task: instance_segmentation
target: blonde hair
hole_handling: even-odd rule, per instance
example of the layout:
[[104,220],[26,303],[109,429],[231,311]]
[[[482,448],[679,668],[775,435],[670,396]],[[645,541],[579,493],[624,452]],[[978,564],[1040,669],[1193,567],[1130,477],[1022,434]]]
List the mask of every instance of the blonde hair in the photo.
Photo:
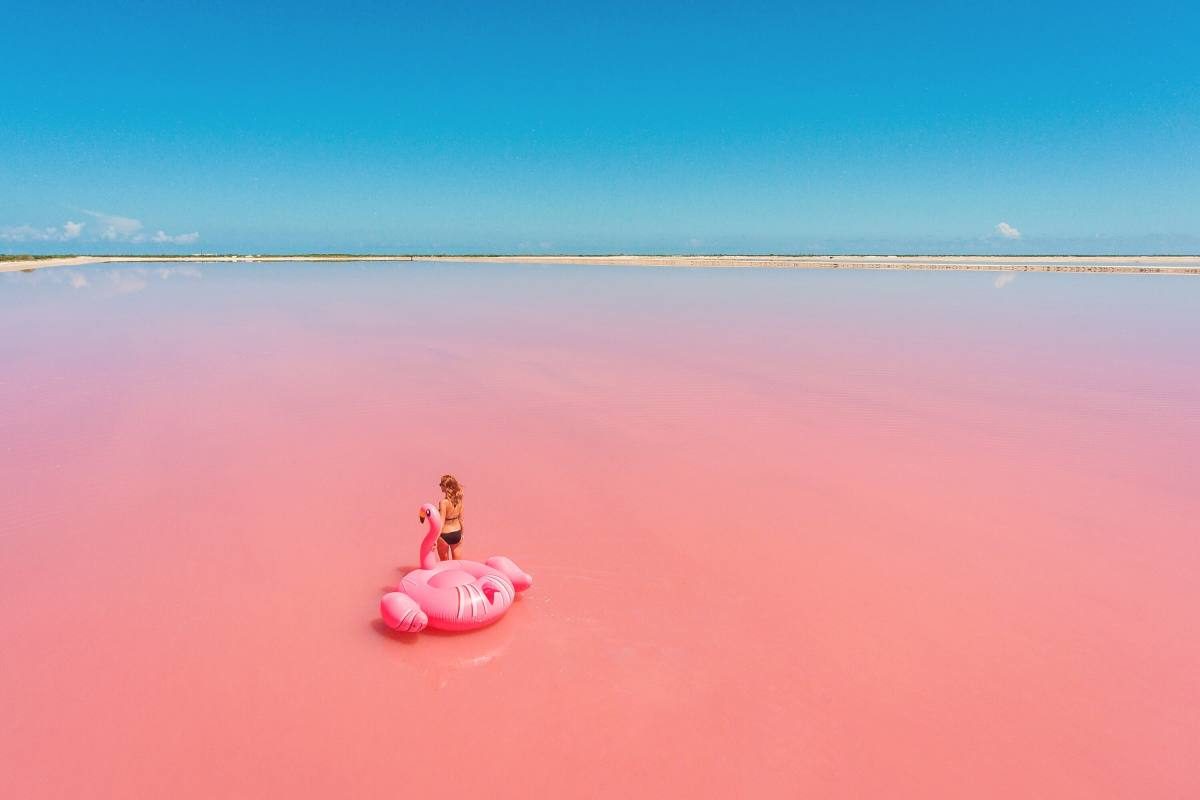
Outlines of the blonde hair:
[[445,474],[440,478],[439,485],[448,500],[454,505],[459,505],[462,501],[463,492],[462,487],[458,480],[451,474]]

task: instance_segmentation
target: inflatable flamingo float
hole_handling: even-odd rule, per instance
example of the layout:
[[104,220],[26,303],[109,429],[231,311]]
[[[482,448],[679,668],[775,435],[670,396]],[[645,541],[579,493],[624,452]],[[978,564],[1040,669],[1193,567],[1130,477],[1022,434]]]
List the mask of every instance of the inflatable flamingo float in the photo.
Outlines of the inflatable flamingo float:
[[434,546],[443,524],[435,505],[423,504],[419,511],[419,520],[427,524],[427,532],[420,546],[420,567],[406,574],[402,579],[397,591],[386,594],[380,604],[381,616],[391,629],[403,632],[419,632],[427,626],[438,630],[463,631],[487,626],[503,616],[513,602],[517,593],[532,586],[532,578],[508,558],[501,556],[489,557],[485,563],[463,560],[439,561]]

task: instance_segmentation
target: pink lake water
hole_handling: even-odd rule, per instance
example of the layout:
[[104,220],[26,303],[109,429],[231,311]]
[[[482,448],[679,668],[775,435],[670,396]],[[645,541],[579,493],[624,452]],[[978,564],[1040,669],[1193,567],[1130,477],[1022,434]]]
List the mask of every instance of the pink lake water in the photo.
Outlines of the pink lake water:
[[[111,266],[0,275],[0,797],[438,797],[477,791],[491,797],[1162,798],[1200,795],[1200,492],[1200,280],[1185,277],[652,269],[515,265],[299,264]],[[469,635],[393,635],[378,620],[378,598],[415,564],[421,532],[415,512],[449,470],[466,486],[466,556],[510,555],[537,581],[498,625]]]

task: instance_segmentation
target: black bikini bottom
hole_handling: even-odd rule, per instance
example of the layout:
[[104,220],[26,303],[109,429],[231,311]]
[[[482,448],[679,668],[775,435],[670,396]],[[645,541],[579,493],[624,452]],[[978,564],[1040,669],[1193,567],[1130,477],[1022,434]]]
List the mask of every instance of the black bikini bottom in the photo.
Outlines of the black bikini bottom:
[[463,531],[461,530],[441,534],[440,538],[448,545],[457,546],[461,541]]

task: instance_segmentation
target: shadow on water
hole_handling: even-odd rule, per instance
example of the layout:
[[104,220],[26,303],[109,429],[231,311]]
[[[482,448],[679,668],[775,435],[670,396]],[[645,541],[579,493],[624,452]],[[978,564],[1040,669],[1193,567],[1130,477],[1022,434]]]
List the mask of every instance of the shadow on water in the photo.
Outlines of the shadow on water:
[[369,622],[370,628],[380,637],[408,647],[418,645],[422,639],[426,640],[420,651],[422,660],[428,659],[433,665],[452,670],[474,669],[483,666],[504,655],[514,640],[517,620],[503,618],[486,627],[474,630],[455,632],[427,628],[419,633],[398,632],[390,629],[381,618],[376,617]]
[[398,632],[393,630],[380,618],[374,618],[370,624],[371,628],[383,637],[409,645],[414,644],[421,638],[455,639],[470,635],[479,631],[451,632],[428,628],[418,633]]
[[[370,620],[369,626],[379,637],[410,647],[418,644],[421,639],[428,640],[420,652],[422,660],[428,659],[436,665],[452,671],[477,668],[487,664],[506,653],[515,636],[514,620],[508,619],[513,608],[504,617],[485,627],[472,630],[453,632],[428,628],[418,633],[399,632],[391,630],[379,615]],[[405,565],[396,567],[397,574],[403,576],[419,567]],[[380,587],[384,594],[398,590],[397,584]],[[514,608],[521,604],[522,598],[518,595],[514,601]]]

